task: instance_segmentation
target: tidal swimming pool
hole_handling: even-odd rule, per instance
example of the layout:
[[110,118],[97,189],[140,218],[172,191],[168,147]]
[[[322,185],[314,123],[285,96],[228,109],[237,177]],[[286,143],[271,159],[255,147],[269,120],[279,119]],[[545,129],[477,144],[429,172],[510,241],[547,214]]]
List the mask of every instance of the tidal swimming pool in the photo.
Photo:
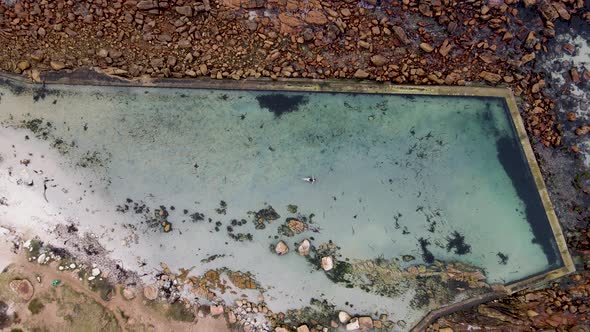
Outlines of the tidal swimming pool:
[[[191,274],[201,275],[210,270],[249,272],[258,286],[244,291],[245,296],[262,293],[269,308],[277,312],[309,306],[311,299],[318,299],[334,309],[359,314],[387,313],[395,323],[391,330],[409,330],[427,311],[488,290],[491,284],[508,285],[565,266],[544,205],[504,98],[410,94],[317,92],[269,90],[230,90],[73,86],[33,87],[10,81],[0,83],[0,152],[3,158],[0,195],[22,203],[0,207],[0,223],[19,225],[75,223],[82,229],[102,235],[101,242],[131,270],[150,271],[164,262],[173,269],[192,267]],[[312,244],[309,255],[301,256],[296,250],[305,238]],[[290,249],[286,255],[276,255],[275,246],[282,240]],[[332,256],[334,268],[325,272],[320,261]],[[217,292],[227,303],[233,300],[230,293]],[[25,182],[12,181],[13,174],[24,174]],[[314,184],[301,180],[306,177],[318,178]]]

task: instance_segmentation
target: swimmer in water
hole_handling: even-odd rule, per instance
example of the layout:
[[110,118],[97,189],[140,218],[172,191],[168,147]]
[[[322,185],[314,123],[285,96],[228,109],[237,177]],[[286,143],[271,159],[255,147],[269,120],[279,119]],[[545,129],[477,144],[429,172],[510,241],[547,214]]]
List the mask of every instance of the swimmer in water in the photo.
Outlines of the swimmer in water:
[[310,177],[301,178],[303,179],[301,180],[311,183],[313,183],[317,181],[317,178],[316,178],[312,176]]

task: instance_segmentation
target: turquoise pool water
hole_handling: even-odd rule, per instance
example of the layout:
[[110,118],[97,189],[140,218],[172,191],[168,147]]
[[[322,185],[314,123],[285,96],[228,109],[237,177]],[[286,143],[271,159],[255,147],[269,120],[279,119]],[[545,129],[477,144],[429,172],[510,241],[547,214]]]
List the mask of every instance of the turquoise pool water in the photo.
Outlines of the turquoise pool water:
[[[5,163],[33,152],[31,167],[45,168],[45,175],[58,181],[44,193],[47,199],[33,200],[54,212],[19,219],[74,220],[86,229],[102,234],[106,246],[131,269],[141,270],[138,259],[152,267],[164,261],[174,268],[194,266],[194,274],[219,267],[251,272],[266,290],[266,300],[276,311],[299,307],[317,296],[343,307],[345,302],[355,303],[354,312],[388,312],[412,323],[427,309],[399,308],[412,299],[411,290],[393,298],[334,283],[296,254],[296,243],[307,237],[315,245],[332,242],[339,247],[337,260],[397,259],[401,267],[437,261],[460,261],[484,270],[488,283],[509,283],[561,266],[554,239],[502,99],[483,98],[323,93],[55,86],[33,90],[6,82],[0,86],[0,135]],[[289,218],[307,218],[307,231],[289,237],[280,226]],[[272,206],[280,218],[256,230],[253,213]],[[171,231],[166,233],[146,217],[162,206],[167,210]],[[279,258],[268,247],[283,239],[292,252]],[[120,242],[132,229],[139,237],[123,246]],[[9,222],[10,213],[0,213],[0,221]],[[300,179],[312,176],[318,179],[314,184]],[[235,241],[250,234],[251,240]]]

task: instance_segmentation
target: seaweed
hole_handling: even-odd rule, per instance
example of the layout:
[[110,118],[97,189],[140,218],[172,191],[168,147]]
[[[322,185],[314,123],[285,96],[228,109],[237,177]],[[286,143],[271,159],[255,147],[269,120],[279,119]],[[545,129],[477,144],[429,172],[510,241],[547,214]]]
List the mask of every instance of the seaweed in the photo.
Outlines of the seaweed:
[[215,209],[216,213],[225,215],[227,211],[227,203],[225,201],[221,200],[220,203],[220,207]]
[[446,247],[448,252],[449,252],[454,249],[454,253],[460,255],[464,255],[471,252],[471,245],[465,243],[465,237],[457,231],[454,231],[451,236],[452,237],[447,237],[447,245]]
[[432,264],[434,261],[434,256],[427,247],[430,245],[430,241],[427,241],[429,240],[423,238],[419,238],[418,240],[421,248],[422,253],[422,257],[425,263]]

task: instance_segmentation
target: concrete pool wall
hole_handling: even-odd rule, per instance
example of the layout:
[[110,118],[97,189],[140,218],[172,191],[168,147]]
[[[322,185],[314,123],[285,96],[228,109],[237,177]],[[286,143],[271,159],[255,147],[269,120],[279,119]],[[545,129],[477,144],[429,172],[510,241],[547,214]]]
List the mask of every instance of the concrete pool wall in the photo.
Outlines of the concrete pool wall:
[[[501,98],[510,112],[513,124],[541,199],[543,207],[555,239],[563,266],[534,276],[505,285],[506,291],[510,293],[554,279],[574,271],[574,266],[571,258],[558,220],[553,208],[538,165],[528,138],[513,95],[508,89],[480,87],[403,86],[358,82],[296,80],[280,81],[252,80],[236,81],[194,80],[160,80],[137,82],[122,80],[81,71],[69,74],[50,74],[45,77],[45,84],[100,85],[127,87],[155,87],[244,90],[288,91],[295,92],[332,92],[378,94],[410,95],[449,96],[489,97]],[[416,330],[436,317],[445,313],[463,308],[467,305],[491,299],[506,292],[489,294],[445,307],[430,314],[417,326]],[[6,75],[12,79],[22,80],[22,78]]]

